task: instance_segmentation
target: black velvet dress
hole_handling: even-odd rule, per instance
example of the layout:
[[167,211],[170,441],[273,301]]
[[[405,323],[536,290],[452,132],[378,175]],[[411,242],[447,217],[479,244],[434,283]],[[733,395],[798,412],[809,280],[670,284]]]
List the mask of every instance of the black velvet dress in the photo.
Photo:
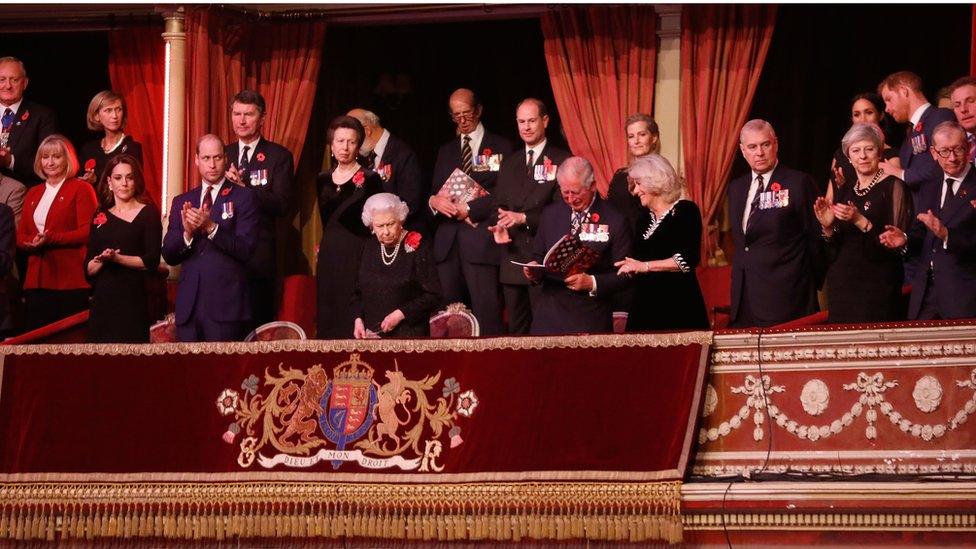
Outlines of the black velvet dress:
[[888,176],[875,184],[863,197],[853,191],[856,179],[840,188],[834,187],[834,203],[852,202],[874,226],[866,234],[851,223],[835,221],[837,229],[828,244],[828,268],[825,285],[828,308],[828,321],[832,323],[855,323],[903,320],[901,292],[903,281],[903,260],[899,251],[886,248],[879,241],[880,234],[885,231],[885,225],[893,225],[905,230],[910,209],[910,197],[905,191],[904,182],[893,176]]
[[149,300],[147,284],[150,276],[158,269],[161,251],[162,229],[159,211],[153,205],[145,205],[130,223],[100,208],[95,215],[95,224],[91,227],[85,262],[86,274],[89,261],[107,248],[119,249],[121,254],[141,257],[146,270],[133,269],[113,262],[104,264],[100,271],[89,279],[92,286],[92,303],[89,320],[89,341],[107,343],[149,343],[149,330],[152,320],[148,314]]
[[[403,240],[395,247],[386,248],[385,260],[381,253],[381,243],[374,237],[365,245],[358,274],[357,287],[354,296],[354,307],[368,330],[379,333],[381,323],[388,314],[400,308],[405,317],[392,332],[379,334],[383,337],[429,337],[429,318],[440,302],[441,296],[440,284],[428,239],[421,239],[418,248],[408,252]],[[390,256],[395,253],[395,257],[390,261]]]
[[700,211],[695,203],[689,200],[680,200],[659,220],[655,219],[653,213],[646,212],[642,230],[635,235],[633,257],[640,262],[673,258],[683,270],[674,272],[654,272],[635,275],[635,298],[627,321],[627,331],[652,331],[708,329],[709,325],[704,301],[697,278],[696,271],[700,258],[702,223]]
[[363,246],[371,236],[369,228],[365,227],[361,219],[362,209],[367,198],[382,191],[382,180],[374,171],[362,170],[363,182],[358,185],[354,182],[357,176],[353,175],[350,180],[338,186],[333,183],[331,172],[319,175],[319,207],[323,228],[323,234],[317,255],[317,333],[319,339],[352,339],[355,317],[352,306],[352,297]]
[[142,168],[143,160],[142,149],[141,144],[133,140],[132,136],[126,135],[118,146],[112,151],[106,154],[101,145],[101,138],[84,144],[79,151],[79,170],[77,176],[80,177],[84,176],[87,170],[85,166],[94,166],[93,171],[96,177],[96,186],[109,159],[116,156],[124,154],[135,157]]

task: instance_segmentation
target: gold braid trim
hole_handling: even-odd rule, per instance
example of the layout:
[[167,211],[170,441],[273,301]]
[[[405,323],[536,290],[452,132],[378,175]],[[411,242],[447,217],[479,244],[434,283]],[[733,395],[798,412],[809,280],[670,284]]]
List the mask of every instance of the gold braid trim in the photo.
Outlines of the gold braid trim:
[[0,483],[0,538],[45,540],[147,537],[189,539],[214,539],[264,537],[364,537],[417,540],[460,540],[581,539],[627,541],[663,540],[674,544],[682,540],[682,520],[680,510],[680,481],[645,483],[518,483],[407,485],[304,483],[205,483],[183,484],[151,483]]
[[471,352],[502,350],[524,350],[634,347],[662,347],[692,345],[711,345],[713,335],[710,331],[676,333],[563,336],[538,336],[449,339],[359,340],[287,340],[264,342],[246,342],[134,344],[56,344],[0,346],[0,355],[30,355],[51,354],[84,355],[140,355],[144,356],[202,354],[252,354],[293,351],[322,352],[396,352],[416,353],[452,351]]

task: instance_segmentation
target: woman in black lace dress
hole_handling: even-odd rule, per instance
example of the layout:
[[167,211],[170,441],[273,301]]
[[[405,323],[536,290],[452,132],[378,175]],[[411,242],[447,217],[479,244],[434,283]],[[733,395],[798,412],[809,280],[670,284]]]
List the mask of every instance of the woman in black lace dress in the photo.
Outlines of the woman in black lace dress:
[[88,106],[87,115],[87,126],[91,131],[104,131],[103,137],[85,143],[79,151],[79,161],[80,167],[77,177],[84,179],[94,186],[99,184],[98,178],[103,176],[103,171],[109,159],[124,154],[134,158],[141,168],[143,160],[141,145],[132,138],[124,133],[127,112],[124,97],[113,91],[106,90],[95,95]]
[[900,295],[903,278],[903,264],[901,254],[882,245],[879,239],[887,224],[906,230],[910,199],[902,181],[879,168],[884,144],[881,129],[873,124],[854,124],[843,138],[842,149],[856,170],[857,178],[841,187],[830,186],[825,196],[817,199],[813,208],[829,247],[829,263],[825,286],[828,308],[828,321],[835,323],[855,323],[899,320],[903,318]]
[[376,236],[365,245],[359,268],[354,299],[355,318],[354,333],[355,338],[377,337],[429,337],[429,318],[441,299],[440,285],[430,245],[418,232],[404,232],[403,225],[408,213],[408,206],[392,193],[379,193],[367,199],[362,212],[362,221]]
[[633,193],[646,210],[635,236],[634,255],[616,263],[618,274],[635,276],[635,298],[627,321],[627,331],[691,330],[708,328],[707,313],[695,270],[700,260],[702,225],[700,210],[693,202],[681,199],[682,186],[674,170],[666,159],[655,153],[634,162],[628,172],[633,185]]
[[355,316],[352,307],[352,296],[363,245],[370,235],[360,220],[363,205],[367,198],[382,191],[382,179],[374,172],[363,168],[358,162],[358,153],[366,132],[360,122],[350,116],[339,116],[330,123],[328,137],[336,164],[332,172],[321,174],[318,179],[319,206],[323,227],[323,233],[317,256],[317,334],[320,339],[347,339],[353,337],[352,329]]

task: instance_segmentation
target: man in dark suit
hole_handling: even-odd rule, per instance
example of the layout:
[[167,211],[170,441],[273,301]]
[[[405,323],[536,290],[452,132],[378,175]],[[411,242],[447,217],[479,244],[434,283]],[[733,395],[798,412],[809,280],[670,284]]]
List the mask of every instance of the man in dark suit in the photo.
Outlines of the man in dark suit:
[[29,187],[38,184],[41,180],[34,171],[34,164],[37,148],[44,138],[57,132],[56,119],[53,110],[23,98],[23,94],[28,84],[28,79],[23,63],[14,57],[1,57],[0,62],[0,128],[0,134],[7,133],[5,146],[0,148],[0,172],[17,180]]
[[406,142],[382,127],[380,119],[375,113],[357,107],[346,113],[361,122],[365,130],[365,137],[360,150],[361,163],[364,167],[376,171],[383,180],[383,191],[395,194],[408,205],[409,211],[407,219],[404,225],[406,229],[427,233],[424,221],[426,215],[422,209],[427,196],[426,187],[422,184],[419,161],[414,151]]
[[925,186],[916,209],[918,213],[909,235],[890,225],[880,237],[881,243],[893,249],[903,248],[907,243],[909,255],[920,256],[919,267],[914,274],[907,318],[914,320],[969,318],[976,317],[976,221],[976,170],[968,160],[969,147],[965,129],[955,122],[944,122],[934,128],[931,155],[941,168],[941,173],[935,182]]
[[225,179],[226,161],[223,142],[216,135],[206,135],[198,141],[195,161],[202,179],[202,184],[174,198],[169,215],[169,226],[163,242],[162,256],[169,265],[182,264],[176,300],[177,337],[181,341],[230,341],[242,339],[251,319],[251,309],[248,291],[246,266],[254,251],[258,236],[259,205],[255,192],[246,187],[230,183]]
[[510,261],[525,262],[529,260],[533,252],[532,242],[538,228],[539,217],[544,207],[558,198],[559,191],[556,185],[556,175],[559,165],[570,156],[568,152],[552,145],[546,140],[546,130],[549,120],[545,104],[538,99],[528,98],[517,105],[516,120],[523,145],[518,152],[508,156],[502,163],[496,188],[489,208],[472,207],[470,216],[473,221],[486,224],[493,233],[495,242],[502,248],[499,276],[508,317],[509,334],[528,334],[532,324],[532,303],[538,290],[528,284],[519,266],[513,265]]
[[729,207],[734,247],[731,294],[731,327],[765,327],[785,322],[816,312],[818,308],[816,294],[822,273],[822,260],[820,230],[813,213],[813,205],[816,198],[816,186],[811,176],[778,164],[778,144],[774,128],[765,120],[749,120],[740,131],[740,149],[752,172],[733,180],[729,185]]
[[917,202],[921,190],[924,185],[938,180],[941,170],[929,152],[934,128],[939,124],[946,121],[955,121],[955,114],[949,109],[935,107],[928,102],[922,90],[922,81],[916,74],[906,71],[902,71],[889,75],[878,87],[878,92],[885,101],[886,110],[897,122],[910,124],[899,153],[900,169],[890,161],[883,161],[879,167],[886,172],[903,180],[912,192],[913,200]]
[[276,318],[275,299],[278,287],[276,282],[277,266],[276,239],[278,219],[284,218],[289,212],[294,191],[293,181],[294,167],[293,155],[287,148],[263,138],[262,131],[266,110],[265,100],[258,92],[244,89],[233,98],[231,110],[231,118],[237,141],[224,148],[229,167],[226,176],[231,182],[249,187],[254,191],[260,209],[256,248],[247,265],[249,290],[253,315],[250,330]]
[[960,126],[966,131],[967,139],[970,149],[967,161],[972,162],[976,157],[976,77],[966,76],[958,79],[949,86],[950,99],[953,111]]
[[522,269],[525,278],[534,282],[541,282],[541,289],[534,302],[531,335],[550,335],[584,333],[612,333],[612,295],[628,286],[628,281],[617,274],[614,264],[628,256],[631,250],[631,235],[624,216],[597,195],[592,165],[582,157],[570,157],[563,161],[557,172],[558,187],[562,200],[554,202],[544,208],[539,218],[533,252],[534,263],[543,263],[547,251],[564,236],[570,234],[577,237],[586,246],[598,252],[599,256],[595,263],[584,272],[563,277],[538,269],[526,267]]
[[[432,192],[428,202],[435,226],[434,253],[442,288],[443,305],[463,301],[469,303],[480,325],[481,335],[498,335],[502,333],[502,306],[498,291],[499,251],[484,223],[477,224],[468,219],[469,209],[478,208],[490,211],[491,196],[482,197],[467,204],[457,204],[437,194],[454,169],[461,169],[490,193],[495,192],[499,163],[494,160],[505,161],[512,149],[512,144],[506,139],[486,131],[480,120],[483,110],[477,96],[469,89],[458,89],[449,97],[449,113],[456,126],[456,137],[439,148],[433,173]],[[494,159],[476,169],[475,164],[479,157],[484,160]]]

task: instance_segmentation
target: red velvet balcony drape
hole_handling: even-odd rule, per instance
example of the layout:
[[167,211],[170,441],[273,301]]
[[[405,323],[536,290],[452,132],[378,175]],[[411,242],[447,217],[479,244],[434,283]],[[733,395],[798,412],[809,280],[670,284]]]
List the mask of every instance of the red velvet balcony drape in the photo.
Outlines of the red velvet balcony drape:
[[722,204],[738,140],[738,132],[746,121],[772,38],[776,15],[776,7],[767,5],[685,5],[682,13],[680,119],[687,193],[700,207],[707,232],[703,242],[704,252],[710,255],[718,246],[716,219]]
[[554,96],[568,143],[574,154],[586,157],[593,164],[599,190],[605,197],[609,182],[615,170],[627,163],[627,151],[624,122],[626,117],[637,112],[652,113],[656,60],[656,17],[652,5],[614,7],[575,7],[546,13],[542,19],[545,54]]
[[[192,158],[196,140],[205,133],[213,133],[225,139],[233,139],[230,117],[230,101],[236,93],[245,87],[258,90],[265,98],[268,110],[263,136],[288,148],[298,160],[301,154],[310,119],[320,66],[325,27],[321,21],[295,23],[238,21],[223,13],[205,8],[187,10],[188,67],[187,132],[188,158]],[[186,188],[195,186],[197,177],[190,163]]]
[[127,105],[127,123],[126,132],[143,146],[143,165],[148,195],[159,205],[161,196],[161,179],[163,136],[164,59],[164,43],[160,35],[164,29],[160,27],[138,27],[115,30],[109,33],[110,48],[109,59],[109,71],[112,88],[124,97]]

